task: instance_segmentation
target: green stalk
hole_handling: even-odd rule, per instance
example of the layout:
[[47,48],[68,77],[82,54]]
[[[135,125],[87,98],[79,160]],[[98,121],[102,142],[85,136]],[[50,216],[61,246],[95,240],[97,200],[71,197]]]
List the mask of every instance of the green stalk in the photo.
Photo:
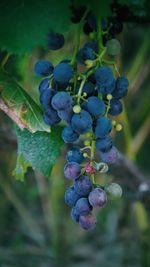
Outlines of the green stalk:
[[88,7],[84,14],[79,24],[78,25],[76,33],[75,50],[74,48],[73,56],[71,62],[72,65],[74,66],[76,62],[76,56],[78,52],[80,45],[80,38],[81,34],[84,21],[87,14],[89,10]]
[[82,93],[83,88],[86,81],[86,76],[85,76],[82,81],[78,92],[77,99],[77,103],[80,104],[80,101]]

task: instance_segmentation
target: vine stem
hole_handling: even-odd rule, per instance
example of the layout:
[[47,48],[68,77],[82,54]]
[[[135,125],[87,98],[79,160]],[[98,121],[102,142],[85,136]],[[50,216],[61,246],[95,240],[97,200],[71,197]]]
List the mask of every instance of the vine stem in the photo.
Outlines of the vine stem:
[[88,7],[84,14],[79,24],[78,25],[76,33],[76,39],[74,53],[73,51],[73,56],[71,61],[71,65],[72,65],[74,66],[76,62],[76,56],[78,52],[80,45],[80,38],[83,25],[85,18],[86,17],[88,12],[89,12],[89,8]]
[[80,104],[80,100],[82,93],[83,88],[86,81],[86,76],[85,76],[82,81],[78,92],[77,99],[77,103]]
[[[95,140],[92,140],[91,147],[91,157],[90,158],[91,162],[90,162],[93,167],[93,162],[95,154],[96,142]],[[94,185],[95,183],[95,177],[94,172],[92,175],[91,173],[91,177],[92,179]]]
[[8,60],[11,55],[11,53],[7,53],[4,57],[1,63],[0,67],[3,69],[6,64],[8,61]]

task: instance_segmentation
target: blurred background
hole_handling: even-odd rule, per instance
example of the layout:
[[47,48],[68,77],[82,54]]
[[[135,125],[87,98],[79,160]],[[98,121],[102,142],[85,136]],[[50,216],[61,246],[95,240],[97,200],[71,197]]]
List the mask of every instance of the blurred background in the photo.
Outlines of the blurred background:
[[[130,83],[129,92],[125,100],[125,110],[117,119],[123,126],[123,130],[116,135],[115,142],[118,149],[122,152],[124,156],[120,165],[110,168],[109,173],[98,177],[98,182],[109,181],[116,181],[123,187],[123,197],[118,200],[109,201],[107,206],[97,214],[98,221],[96,229],[90,232],[84,231],[70,219],[70,210],[63,202],[65,188],[69,185],[63,176],[63,167],[65,160],[65,150],[61,154],[52,171],[51,177],[47,178],[40,173],[29,168],[23,182],[16,181],[11,172],[15,167],[17,155],[17,142],[13,122],[0,110],[0,267],[49,267],[53,266],[88,267],[150,267],[150,198],[148,186],[150,182],[150,140],[149,136],[150,130],[150,35],[149,24],[127,23],[124,27],[123,33],[117,38],[120,40],[122,49],[121,54],[117,59],[117,64],[121,74],[126,75]],[[32,54],[21,56],[10,55],[6,64],[5,68],[25,89],[37,103],[39,103],[38,86],[40,80],[34,75],[33,68],[36,61],[41,58],[49,59],[56,64],[62,59],[71,57],[74,44],[74,28],[65,35],[66,45],[64,49],[57,52],[50,52],[41,46],[33,50]],[[5,51],[0,54],[1,59],[6,55]],[[82,42],[86,42],[86,37],[82,36]]]

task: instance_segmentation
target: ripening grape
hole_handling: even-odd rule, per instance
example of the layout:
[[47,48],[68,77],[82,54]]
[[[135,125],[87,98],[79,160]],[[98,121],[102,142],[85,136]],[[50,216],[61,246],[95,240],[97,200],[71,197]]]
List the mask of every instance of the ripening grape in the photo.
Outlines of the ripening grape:
[[92,191],[91,191],[88,198],[90,203],[92,207],[96,208],[100,208],[104,207],[107,201],[107,197],[106,193],[103,189],[99,188],[96,188]]
[[87,215],[92,209],[92,207],[89,202],[87,198],[83,197],[81,198],[77,201],[75,206],[76,210],[76,212],[80,215]]
[[64,176],[68,179],[74,179],[78,178],[81,172],[81,169],[79,164],[75,162],[69,162],[65,165],[64,170]]
[[81,228],[83,228],[85,230],[93,230],[96,226],[96,219],[95,215],[94,215],[90,213],[86,215],[82,215],[79,217],[79,221]]
[[84,196],[88,195],[92,189],[92,184],[91,179],[87,176],[80,176],[79,178],[75,180],[74,184],[74,188],[77,193]]
[[69,207],[73,207],[76,203],[81,197],[81,196],[77,194],[73,186],[72,186],[68,188],[65,193],[64,198],[65,202]]

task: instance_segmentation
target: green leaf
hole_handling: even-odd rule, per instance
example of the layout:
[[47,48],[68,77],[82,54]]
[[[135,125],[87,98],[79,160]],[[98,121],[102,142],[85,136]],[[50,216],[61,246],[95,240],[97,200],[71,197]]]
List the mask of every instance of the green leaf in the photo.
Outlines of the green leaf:
[[18,162],[20,165],[20,156],[21,158],[21,167],[19,168],[22,168],[22,157],[23,157],[26,163],[30,164],[31,167],[40,171],[47,177],[50,175],[53,165],[55,165],[57,159],[60,154],[62,146],[64,144],[61,138],[61,134],[62,128],[58,126],[53,128],[51,133],[41,132],[37,132],[33,134],[31,133],[27,130],[21,130],[17,127],[18,148],[18,155],[19,159],[17,161],[17,171],[18,169]]
[[69,29],[70,21],[70,17],[69,0],[43,0],[45,1],[37,0],[10,0],[12,1],[1,0],[0,3],[0,45],[1,49],[5,49],[10,52],[22,54],[21,53],[31,52],[34,47],[39,46],[46,46],[47,44],[46,39],[48,31],[51,29],[58,32],[64,32]]
[[23,155],[21,154],[19,154],[17,158],[16,168],[15,169],[12,174],[16,177],[17,180],[24,181],[24,176],[27,171],[28,167],[32,166],[31,165],[30,162],[25,160]]
[[41,109],[27,93],[27,92],[20,87],[15,80],[14,80],[5,72],[1,70],[0,71],[0,101],[3,101],[2,106],[4,106],[3,110],[22,128],[26,128],[30,131],[32,132],[41,131],[45,131],[50,132],[50,127],[44,123]]

